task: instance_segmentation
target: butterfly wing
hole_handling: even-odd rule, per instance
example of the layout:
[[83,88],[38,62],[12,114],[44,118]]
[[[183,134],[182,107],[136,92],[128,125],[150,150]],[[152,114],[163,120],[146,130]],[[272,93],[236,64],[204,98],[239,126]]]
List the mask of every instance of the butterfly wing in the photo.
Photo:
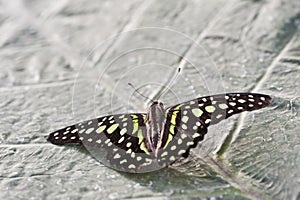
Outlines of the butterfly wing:
[[270,96],[262,94],[250,93],[229,93],[223,94],[202,97],[176,105],[166,109],[166,120],[159,157],[160,162],[174,162],[179,156],[187,157],[190,149],[196,147],[199,141],[203,140],[209,126],[217,123],[233,115],[246,111],[258,110],[267,106],[271,103],[272,99]]
[[47,140],[52,143],[58,145],[66,145],[70,144],[83,145],[95,158],[100,160],[104,164],[115,169],[133,172],[143,172],[149,170],[154,167],[157,167],[155,161],[153,154],[147,147],[146,134],[146,114],[137,113],[135,114],[128,114],[112,115],[94,119],[72,125],[49,134]]

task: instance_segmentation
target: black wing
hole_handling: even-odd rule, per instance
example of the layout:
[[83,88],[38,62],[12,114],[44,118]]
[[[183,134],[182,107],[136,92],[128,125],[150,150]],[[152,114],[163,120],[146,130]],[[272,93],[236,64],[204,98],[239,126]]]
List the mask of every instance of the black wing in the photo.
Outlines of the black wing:
[[225,94],[221,94],[202,97],[176,105],[166,109],[166,120],[162,142],[161,150],[159,152],[159,158],[160,162],[172,162],[181,156],[186,157],[189,155],[189,150],[197,145],[199,141],[203,140],[209,126],[217,123],[233,115],[246,111],[258,110],[267,106],[271,103],[272,99],[270,96],[262,94],[252,93],[229,93]]
[[130,172],[144,172],[160,166],[156,166],[156,160],[152,152],[147,149],[146,132],[146,114],[135,113],[137,114],[124,114],[107,116],[94,119],[72,125],[56,131],[49,134],[47,140],[52,143],[58,145],[67,145],[72,144],[83,145],[94,157],[98,159],[104,164],[115,169]]

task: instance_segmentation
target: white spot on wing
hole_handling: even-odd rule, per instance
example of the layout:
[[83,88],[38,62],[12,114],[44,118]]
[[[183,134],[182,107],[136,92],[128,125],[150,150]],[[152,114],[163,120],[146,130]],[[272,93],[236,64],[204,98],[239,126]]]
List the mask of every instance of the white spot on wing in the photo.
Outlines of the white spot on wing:
[[182,145],[182,139],[179,138],[177,142],[179,146],[181,143]]
[[121,119],[125,117],[125,115],[121,115],[120,114],[119,119]]
[[102,121],[98,123],[98,126],[101,126],[103,123],[103,121]]
[[187,123],[187,122],[189,118],[188,116],[183,116],[182,118],[182,122]]
[[238,102],[243,103],[245,103],[247,101],[243,99],[239,99]]
[[127,148],[128,146],[128,148],[133,144],[130,142],[129,141],[126,145]]
[[131,164],[127,167],[130,169],[135,169],[137,167],[133,164]]
[[87,130],[86,131],[85,133],[87,134],[90,134],[94,129],[95,128],[90,128]]
[[181,155],[185,153],[187,151],[183,150],[180,150],[178,153],[178,155]]
[[194,133],[192,137],[195,138],[197,138],[198,137],[202,135],[198,133]]
[[182,124],[182,129],[187,130],[187,125],[186,124]]
[[126,163],[128,161],[126,159],[122,159],[124,160],[120,161],[120,164]]
[[229,105],[234,106],[237,104],[234,102],[229,102]]
[[205,122],[205,124],[209,124],[211,121],[211,119],[206,119]]
[[220,119],[222,116],[222,114],[220,114],[215,117],[218,119]]
[[123,135],[118,141],[119,144],[123,142],[125,138]]
[[127,131],[127,130],[128,129],[124,128],[120,131],[120,135],[124,135]]
[[95,142],[99,144],[102,142],[102,141],[100,139]]
[[80,134],[86,131],[84,130],[86,129],[81,129],[79,132]]
[[78,131],[78,129],[74,129],[70,132],[73,133],[79,132]]
[[69,131],[66,131],[62,134],[65,135],[69,133]]
[[162,157],[164,157],[168,155],[168,152],[166,151],[162,153],[161,156]]
[[116,153],[118,154],[114,154],[116,155],[112,158],[117,159],[121,158],[120,154]]

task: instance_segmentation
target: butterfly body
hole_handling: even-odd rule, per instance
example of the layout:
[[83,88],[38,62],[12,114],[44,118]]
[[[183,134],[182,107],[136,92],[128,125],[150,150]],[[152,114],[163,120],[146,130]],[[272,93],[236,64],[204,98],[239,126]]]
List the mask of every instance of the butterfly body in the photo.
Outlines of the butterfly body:
[[165,111],[162,103],[160,102],[153,102],[150,106],[147,113],[147,120],[146,124],[147,130],[147,147],[150,152],[154,152],[154,153],[157,157],[157,153],[161,146],[162,142],[163,135],[163,131],[165,124]]
[[149,107],[146,113],[119,114],[101,117],[69,126],[49,134],[47,140],[54,144],[59,145],[75,144],[82,145],[95,157],[105,164],[115,169],[130,172],[144,172],[156,170],[169,165],[182,157],[188,157],[190,149],[196,147],[199,142],[203,140],[209,126],[217,123],[235,114],[245,111],[250,111],[263,108],[270,104],[272,100],[270,96],[261,94],[251,93],[229,93],[202,97],[175,105],[165,109],[162,103],[158,101],[152,103]]

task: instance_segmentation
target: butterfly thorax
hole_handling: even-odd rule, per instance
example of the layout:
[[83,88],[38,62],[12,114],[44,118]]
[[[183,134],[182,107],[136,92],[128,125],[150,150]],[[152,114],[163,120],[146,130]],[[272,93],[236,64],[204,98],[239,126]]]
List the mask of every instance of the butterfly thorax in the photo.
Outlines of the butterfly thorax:
[[162,138],[163,130],[165,123],[165,112],[164,107],[162,103],[157,101],[158,102],[153,102],[148,109],[147,116],[147,125],[146,123],[147,131],[147,146],[149,150],[155,153],[155,155],[156,155],[161,146],[161,142]]

